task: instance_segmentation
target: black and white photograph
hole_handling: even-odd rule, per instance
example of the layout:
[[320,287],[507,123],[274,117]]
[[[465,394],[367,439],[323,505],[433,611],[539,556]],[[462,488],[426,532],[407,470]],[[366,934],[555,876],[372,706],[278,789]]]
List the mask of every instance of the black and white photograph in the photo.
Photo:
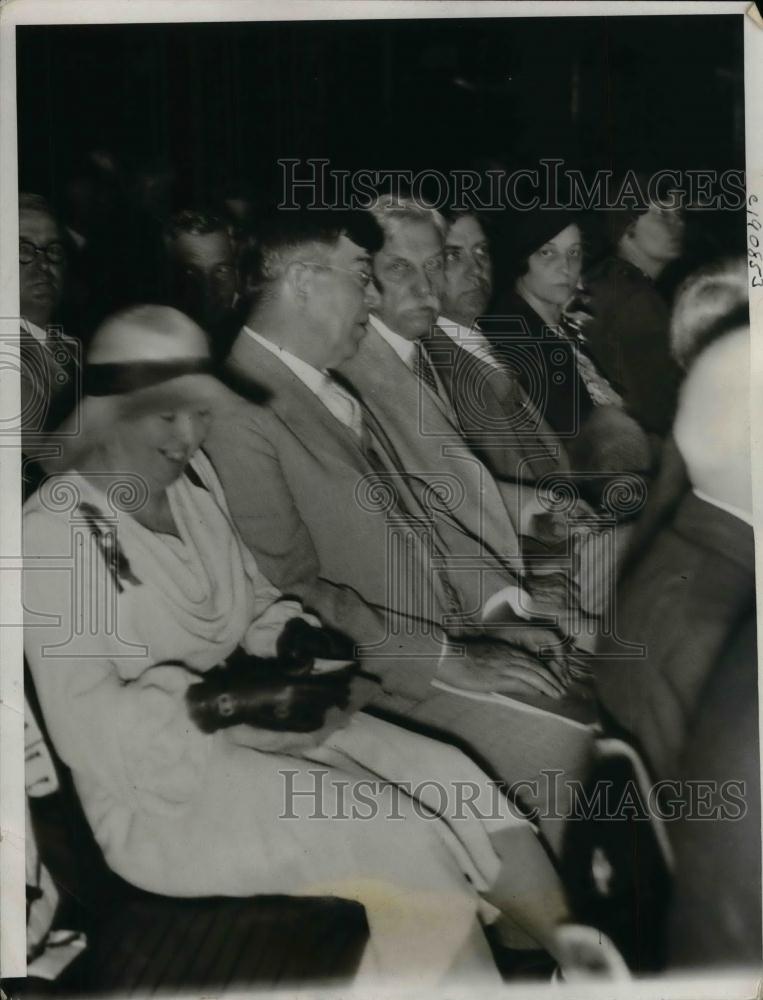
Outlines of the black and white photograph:
[[164,997],[755,997],[763,971],[761,793],[754,527],[763,489],[763,111],[763,19],[754,3],[425,2],[14,0],[0,8],[0,742],[0,966],[2,999]]

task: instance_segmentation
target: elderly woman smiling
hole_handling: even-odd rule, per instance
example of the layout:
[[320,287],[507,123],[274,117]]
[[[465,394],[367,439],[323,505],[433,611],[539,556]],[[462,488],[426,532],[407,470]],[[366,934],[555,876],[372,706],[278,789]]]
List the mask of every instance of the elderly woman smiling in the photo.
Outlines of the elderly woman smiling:
[[[560,956],[558,925],[567,915],[555,875],[529,824],[494,794],[483,773],[456,749],[346,708],[355,691],[344,670],[315,673],[260,676],[263,660],[281,651],[287,624],[301,618],[318,630],[319,622],[269,585],[235,531],[215,471],[200,448],[217,395],[228,391],[208,374],[209,352],[203,332],[181,313],[164,307],[140,306],[113,317],[94,335],[85,375],[85,393],[59,471],[49,477],[24,508],[26,653],[52,740],[74,778],[89,822],[111,868],[128,881],[148,891],[175,896],[286,894],[342,896],[365,904],[371,936],[359,970],[371,976],[415,976],[418,984],[433,984],[459,973],[497,979],[496,970],[478,919],[481,893],[541,945]],[[245,685],[215,703],[220,725],[197,726],[198,693],[221,665],[244,658]],[[446,789],[461,783],[479,791],[478,806],[459,818],[435,787],[437,780]],[[352,797],[359,781],[381,777],[387,781],[374,806],[357,813]],[[286,789],[313,790],[320,773],[320,812],[337,821],[317,820],[315,794],[286,796]],[[390,783],[406,784],[394,801],[395,820],[388,819]]]

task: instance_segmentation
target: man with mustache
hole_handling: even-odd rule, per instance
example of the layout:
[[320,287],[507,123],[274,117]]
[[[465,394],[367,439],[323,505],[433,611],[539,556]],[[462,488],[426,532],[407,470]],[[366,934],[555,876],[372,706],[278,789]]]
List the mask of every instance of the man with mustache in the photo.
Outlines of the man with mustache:
[[[504,370],[492,367],[438,328],[446,280],[445,250],[448,227],[440,213],[408,198],[384,194],[368,210],[384,231],[384,244],[373,256],[374,277],[380,294],[369,305],[369,333],[338,370],[383,431],[405,482],[419,486],[423,504],[429,503],[449,569],[462,592],[467,591],[492,635],[499,633],[512,645],[522,645],[537,657],[531,642],[532,628],[522,629],[512,618],[547,598],[550,614],[563,617],[569,610],[567,599],[559,600],[536,578],[523,577],[531,598],[516,590],[518,601],[509,595],[524,567],[522,536],[536,537],[541,528],[534,480],[558,467],[558,459],[540,436],[529,446],[499,406],[508,378]],[[454,707],[452,688],[472,691],[481,687],[480,671],[464,661],[446,659],[434,679],[449,686],[448,694],[434,688],[420,704],[403,708],[406,715],[423,724],[452,730],[501,775],[524,780],[561,765],[569,775],[586,773],[591,745],[590,731],[570,718],[588,721],[586,696],[578,689],[565,690],[561,702],[539,693],[513,694],[541,710],[535,714],[503,705],[489,718],[487,705]],[[558,845],[563,824],[548,822],[543,831]],[[494,557],[504,566],[502,580],[485,572]],[[490,409],[485,423],[485,402],[489,397]]]
[[[374,260],[376,278],[382,294],[370,317],[371,334],[343,371],[363,398],[392,401],[407,383],[417,386],[419,418],[418,445],[445,444],[443,433],[471,450],[498,480],[515,484],[532,483],[544,474],[568,467],[557,438],[532,405],[513,372],[494,356],[476,321],[487,305],[492,287],[492,268],[484,232],[475,215],[453,215],[450,226],[440,213],[407,197],[381,196],[370,210],[385,231],[385,244]],[[382,422],[398,421],[406,441],[414,440],[416,418],[404,414],[398,403]],[[391,376],[402,360],[403,365],[384,394],[379,390],[379,376],[386,372]],[[509,492],[509,505],[517,507],[516,492]]]
[[24,464],[23,474],[25,491],[32,489],[40,474],[37,460],[55,454],[57,445],[45,441],[45,436],[56,429],[73,408],[77,400],[79,374],[77,343],[51,327],[62,299],[66,269],[65,249],[60,225],[45,200],[37,194],[23,193],[19,195],[19,265],[21,318],[19,344],[20,366],[20,418]]

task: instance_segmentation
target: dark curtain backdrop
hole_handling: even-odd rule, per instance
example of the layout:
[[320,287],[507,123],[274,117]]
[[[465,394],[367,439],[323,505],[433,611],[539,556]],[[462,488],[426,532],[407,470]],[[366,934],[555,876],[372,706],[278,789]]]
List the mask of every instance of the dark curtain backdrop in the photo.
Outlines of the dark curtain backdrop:
[[512,167],[555,154],[584,169],[611,167],[744,169],[742,17],[733,16],[631,17],[322,22],[24,27],[17,34],[20,169],[22,186],[56,197],[69,162],[79,149],[111,147],[129,164],[146,158],[167,160],[177,172],[182,200],[199,200],[220,175],[245,176],[263,195],[278,181],[277,157],[329,157],[335,167],[458,169],[496,160]]

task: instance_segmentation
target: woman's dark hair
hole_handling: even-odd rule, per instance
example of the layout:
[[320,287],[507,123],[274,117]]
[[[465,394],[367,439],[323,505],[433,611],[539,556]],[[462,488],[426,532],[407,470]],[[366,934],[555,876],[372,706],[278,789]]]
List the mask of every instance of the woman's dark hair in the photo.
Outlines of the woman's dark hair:
[[488,212],[473,208],[453,208],[449,206],[445,206],[439,210],[450,228],[453,225],[462,218],[471,217],[477,221],[483,230],[488,241],[491,242],[500,235],[496,222],[495,213],[492,214]]
[[530,256],[565,229],[576,224],[584,236],[580,215],[571,211],[554,209],[550,210],[537,209],[530,212],[514,212],[504,220],[498,254],[497,265],[504,280],[512,283],[528,271]]

